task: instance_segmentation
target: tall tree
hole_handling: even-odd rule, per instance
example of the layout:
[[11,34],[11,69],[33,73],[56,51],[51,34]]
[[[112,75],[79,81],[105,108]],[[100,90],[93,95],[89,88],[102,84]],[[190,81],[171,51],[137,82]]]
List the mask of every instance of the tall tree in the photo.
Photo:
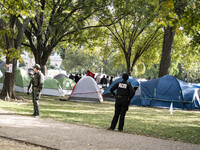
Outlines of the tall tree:
[[[158,43],[161,39],[159,29],[161,28],[154,23],[154,19],[157,14],[157,8],[158,4],[156,1],[142,0],[144,1],[136,0],[135,1],[129,0],[121,1],[115,0],[109,10],[111,11],[105,13],[102,17],[98,18],[100,23],[105,24],[108,22],[110,22],[114,24],[111,26],[107,26],[107,30],[109,31],[109,36],[112,40],[112,45],[115,45],[116,51],[120,51],[123,53],[126,63],[127,73],[131,74],[133,72],[133,68],[136,63],[140,57]],[[116,17],[119,21],[115,23]]]
[[[196,7],[200,4],[196,0],[192,1],[188,0],[160,0],[161,6],[160,13],[162,17],[163,17],[162,22],[164,21],[165,22],[164,33],[165,31],[164,36],[163,44],[162,55],[160,65],[159,73],[159,77],[161,77],[165,75],[170,73],[171,59],[172,51],[172,47],[174,39],[175,31],[180,32],[180,27],[184,27],[182,28],[189,26],[186,24],[193,24],[194,21],[197,20],[199,21],[197,14],[200,14],[196,11]],[[195,13],[192,13],[192,14],[197,17],[191,17],[189,13],[192,12],[193,9]],[[199,26],[199,23],[195,24]]]
[[35,62],[41,65],[44,73],[45,73],[46,64],[49,57],[54,49],[59,43],[64,41],[69,42],[75,39],[78,41],[81,36],[81,30],[89,28],[92,26],[87,20],[87,19],[91,18],[107,4],[106,0],[100,1],[102,0],[83,0],[85,1],[79,0],[70,1],[54,0],[40,0],[41,10],[36,12],[38,13],[35,18],[31,20],[30,25],[25,33],[29,43],[23,43],[23,45],[30,47],[31,50],[35,58]]
[[24,33],[26,28],[27,27],[30,20],[29,16],[33,15],[35,13],[31,10],[35,7],[32,6],[38,3],[32,2],[30,2],[26,0],[22,1],[9,0],[1,0],[0,2],[1,14],[0,12],[1,17],[0,22],[0,30],[2,38],[3,44],[4,54],[6,57],[6,64],[12,64],[12,72],[10,73],[5,72],[5,76],[3,88],[1,94],[2,96],[6,96],[7,94],[12,98],[16,98],[15,92],[14,91],[15,85],[16,67],[17,61],[20,57],[20,48],[23,38]]

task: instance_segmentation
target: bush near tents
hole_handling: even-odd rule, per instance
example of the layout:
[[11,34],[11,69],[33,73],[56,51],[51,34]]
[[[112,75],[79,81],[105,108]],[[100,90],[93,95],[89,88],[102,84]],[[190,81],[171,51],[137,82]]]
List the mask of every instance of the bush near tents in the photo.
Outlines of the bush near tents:
[[69,100],[73,101],[86,102],[96,102],[101,103],[103,101],[103,97],[102,96],[101,91],[96,82],[92,77],[88,76],[85,76],[81,78],[76,85],[73,90],[71,94],[68,99]]

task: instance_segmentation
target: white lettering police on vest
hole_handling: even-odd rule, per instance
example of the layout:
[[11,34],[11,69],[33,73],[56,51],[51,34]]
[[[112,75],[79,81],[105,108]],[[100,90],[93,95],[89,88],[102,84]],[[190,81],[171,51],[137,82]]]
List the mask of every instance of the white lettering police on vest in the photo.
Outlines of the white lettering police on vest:
[[119,88],[127,89],[125,88],[127,88],[127,84],[119,83]]

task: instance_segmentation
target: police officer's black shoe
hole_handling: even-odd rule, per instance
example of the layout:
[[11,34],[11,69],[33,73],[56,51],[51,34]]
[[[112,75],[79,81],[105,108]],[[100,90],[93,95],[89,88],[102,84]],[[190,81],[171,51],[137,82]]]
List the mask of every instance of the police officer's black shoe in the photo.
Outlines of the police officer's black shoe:
[[123,129],[118,129],[119,132],[123,132]]
[[106,129],[108,130],[112,130],[113,132],[114,129],[110,127]]

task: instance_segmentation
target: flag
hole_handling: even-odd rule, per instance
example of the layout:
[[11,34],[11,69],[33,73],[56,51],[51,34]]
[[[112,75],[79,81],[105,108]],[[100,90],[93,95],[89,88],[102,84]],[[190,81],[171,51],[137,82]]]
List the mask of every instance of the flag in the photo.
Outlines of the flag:
[[94,78],[95,74],[88,70],[87,73],[86,77],[87,76],[92,76],[90,77]]

